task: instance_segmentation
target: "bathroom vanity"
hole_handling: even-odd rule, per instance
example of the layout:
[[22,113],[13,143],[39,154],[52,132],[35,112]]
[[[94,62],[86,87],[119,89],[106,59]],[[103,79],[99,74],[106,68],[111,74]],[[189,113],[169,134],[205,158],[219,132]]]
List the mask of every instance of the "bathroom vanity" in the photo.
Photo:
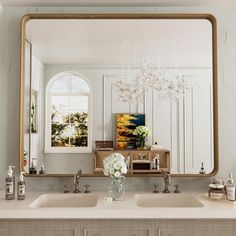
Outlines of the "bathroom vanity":
[[[236,209],[233,203],[225,200],[208,200],[206,193],[155,194],[144,192],[134,192],[126,193],[124,200],[111,202],[103,200],[107,193],[101,192],[95,193],[74,195],[77,201],[70,199],[72,205],[65,207],[62,199],[71,198],[70,193],[69,195],[58,193],[29,193],[25,201],[6,201],[1,198],[0,205],[0,235],[23,236],[95,236],[190,236],[236,236]],[[51,205],[50,200],[54,195],[61,204],[60,208]],[[90,199],[84,202],[84,206],[81,205],[76,207],[71,207],[79,202],[83,202],[83,198]],[[85,205],[97,199],[96,204],[85,207]],[[162,205],[154,205],[160,203],[161,201]],[[50,205],[44,205],[45,203]]]
[[[225,221],[227,220],[194,220],[190,219],[182,220],[163,220],[165,219],[156,220],[152,219],[148,220],[144,219],[140,220],[135,219],[115,220],[74,220],[54,220],[49,219],[45,220],[4,220],[0,221],[0,227],[1,225],[0,233],[1,235],[22,236],[81,236],[151,236],[223,236],[235,236],[236,234],[235,220]],[[9,230],[6,225],[11,225]]]

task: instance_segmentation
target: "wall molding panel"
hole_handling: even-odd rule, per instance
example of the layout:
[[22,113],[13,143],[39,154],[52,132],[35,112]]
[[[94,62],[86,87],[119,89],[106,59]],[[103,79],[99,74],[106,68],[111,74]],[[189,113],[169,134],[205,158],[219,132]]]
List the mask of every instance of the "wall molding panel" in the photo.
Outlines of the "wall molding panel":
[[[118,97],[114,83],[122,78],[122,75],[104,75],[103,78],[103,115],[104,113],[103,120],[103,139],[105,140],[114,139],[115,127],[114,113],[135,113],[137,112],[146,114],[146,124],[152,131],[152,135],[148,140],[148,144],[150,145],[156,141],[160,144],[169,149],[172,150],[172,163],[171,161],[172,172],[191,173],[193,170],[194,174],[200,170],[201,155],[194,155],[195,149],[197,149],[194,144],[195,136],[193,131],[196,130],[193,117],[194,115],[195,106],[193,100],[196,104],[196,96],[204,96],[209,102],[208,111],[212,111],[212,100],[207,96],[212,96],[211,72],[211,68],[205,68],[200,70],[195,68],[192,71],[191,67],[185,67],[186,69],[181,71],[182,74],[186,74],[194,84],[197,83],[197,88],[203,86],[209,86],[210,91],[209,94],[199,94],[195,87],[191,88],[187,96],[187,101],[181,99],[179,102],[173,101],[164,101],[159,98],[156,91],[149,91],[145,96],[144,102],[135,109],[131,104],[123,103],[117,99]],[[205,163],[205,168],[211,170],[213,163],[213,158],[207,163]],[[209,117],[209,123],[210,133],[212,133],[212,117]],[[212,156],[212,147],[206,152]],[[209,136],[211,145],[213,144],[212,136]],[[131,81],[128,76],[124,79]],[[176,69],[170,66],[168,68]]]

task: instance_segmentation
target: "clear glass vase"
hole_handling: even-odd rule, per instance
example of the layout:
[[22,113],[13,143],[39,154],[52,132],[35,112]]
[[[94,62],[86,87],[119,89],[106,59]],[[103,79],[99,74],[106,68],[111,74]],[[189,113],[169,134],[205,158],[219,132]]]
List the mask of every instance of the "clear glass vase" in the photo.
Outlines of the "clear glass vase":
[[138,149],[142,149],[140,150],[145,149],[146,149],[145,140],[146,139],[142,137],[138,137],[140,138],[137,138],[136,143],[136,148]]
[[124,185],[125,177],[123,176],[119,177],[112,177],[112,179],[111,183],[109,187],[109,194],[112,199],[116,201],[124,200],[123,199],[123,198],[125,191]]

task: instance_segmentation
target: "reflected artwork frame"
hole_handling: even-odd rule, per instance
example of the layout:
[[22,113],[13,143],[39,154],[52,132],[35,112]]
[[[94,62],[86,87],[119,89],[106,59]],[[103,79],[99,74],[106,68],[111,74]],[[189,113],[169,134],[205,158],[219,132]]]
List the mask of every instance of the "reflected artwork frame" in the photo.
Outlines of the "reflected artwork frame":
[[31,94],[31,102],[30,111],[31,109],[30,125],[31,133],[38,133],[38,103],[37,101],[38,97],[38,93],[37,91],[32,89]]
[[136,142],[137,138],[133,133],[136,127],[141,126],[145,126],[145,114],[140,113],[117,113],[115,116],[115,123],[116,143],[116,149],[135,149],[136,147]]

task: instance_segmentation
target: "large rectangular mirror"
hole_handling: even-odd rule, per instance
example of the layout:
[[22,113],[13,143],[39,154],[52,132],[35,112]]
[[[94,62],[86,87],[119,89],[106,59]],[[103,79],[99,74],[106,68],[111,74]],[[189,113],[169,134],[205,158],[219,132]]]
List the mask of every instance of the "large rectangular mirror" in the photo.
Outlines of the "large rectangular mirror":
[[[57,175],[68,176],[81,169],[83,173],[89,176],[102,175],[95,171],[94,161],[95,141],[113,141],[116,148],[122,148],[129,151],[134,146],[127,144],[125,134],[122,140],[117,140],[117,116],[126,119],[141,119],[150,130],[151,134],[146,141],[146,148],[151,147],[156,141],[159,145],[152,148],[168,151],[169,172],[174,175],[198,175],[205,176],[214,175],[218,169],[217,92],[216,37],[216,22],[213,16],[203,14],[187,15],[177,14],[161,15],[157,14],[135,15],[120,15],[114,14],[108,15],[54,14],[30,14],[23,17],[21,27],[21,99],[20,166],[26,173],[40,176]],[[144,175],[156,175],[155,170]],[[138,125],[138,121],[128,126]]]

